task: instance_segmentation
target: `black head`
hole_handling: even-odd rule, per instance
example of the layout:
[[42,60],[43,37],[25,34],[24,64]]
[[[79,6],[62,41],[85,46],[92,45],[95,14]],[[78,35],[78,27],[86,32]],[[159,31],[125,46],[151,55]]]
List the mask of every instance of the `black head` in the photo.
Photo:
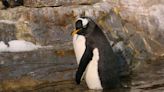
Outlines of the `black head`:
[[96,25],[95,23],[91,18],[87,17],[82,17],[78,18],[75,24],[75,26],[76,30],[72,32],[72,35],[76,34],[85,36],[93,32]]

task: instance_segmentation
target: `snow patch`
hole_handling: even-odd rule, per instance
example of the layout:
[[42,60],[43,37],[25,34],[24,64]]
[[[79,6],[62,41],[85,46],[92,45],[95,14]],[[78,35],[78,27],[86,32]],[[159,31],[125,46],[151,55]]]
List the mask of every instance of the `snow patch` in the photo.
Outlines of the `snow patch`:
[[0,20],[0,23],[12,24],[16,24],[16,22],[15,21],[5,20]]
[[42,46],[33,44],[34,43],[22,40],[14,40],[7,42],[9,43],[9,47],[2,41],[0,41],[0,52],[19,52],[32,51],[37,49],[42,48]]

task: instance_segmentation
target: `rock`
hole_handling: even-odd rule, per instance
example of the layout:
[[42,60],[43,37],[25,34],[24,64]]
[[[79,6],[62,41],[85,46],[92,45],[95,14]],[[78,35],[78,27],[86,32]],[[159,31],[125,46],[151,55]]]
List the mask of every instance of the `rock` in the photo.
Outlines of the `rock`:
[[86,5],[90,5],[98,2],[102,0],[88,0],[90,1],[86,0],[66,0],[68,1],[62,0],[45,0],[47,1],[43,0],[24,0],[25,2],[25,4],[23,5],[30,7],[55,7],[59,6],[72,5],[84,5],[82,4]]
[[[67,43],[69,44],[72,39],[70,34],[73,29],[74,29],[74,25],[73,24],[77,17],[84,14],[87,16],[91,16],[95,15],[95,18],[101,16],[102,13],[107,13],[110,8],[108,3],[98,3],[91,6],[78,6],[74,7],[70,6],[64,7],[58,7],[54,8],[52,7],[36,8],[32,9],[23,7],[13,8],[14,9],[9,9],[6,11],[2,10],[1,13],[2,11],[4,15],[1,15],[0,18],[3,19],[11,19],[16,21],[16,25],[15,26],[17,27],[16,34],[17,39],[22,39],[28,41],[30,41],[37,44],[44,45],[53,45],[62,43]],[[64,9],[66,11],[61,11]]]
[[23,3],[24,0],[1,0],[2,4],[3,4],[3,8],[2,9],[12,8],[23,5],[24,1]]
[[146,48],[150,50],[148,51],[151,52],[156,55],[161,55],[163,53],[164,49],[163,50],[164,46],[163,40],[164,35],[163,28],[164,30],[163,21],[163,14],[162,14],[164,10],[163,5],[164,4],[162,0],[154,0],[150,2],[147,0],[138,1],[138,0],[131,1],[125,0],[121,0],[120,3],[119,7],[120,11],[120,15],[123,20],[127,20],[137,27],[137,33],[138,33],[143,36],[146,36],[143,38],[145,45],[146,43]]
[[12,89],[17,89],[21,87],[23,87],[27,88],[28,86],[31,87],[38,85],[42,83],[49,82],[54,82],[72,80],[74,77],[75,70],[77,67],[75,60],[73,51],[61,51],[53,49],[41,49],[37,50],[28,52],[24,52],[4,53],[0,53],[0,60],[1,58],[0,65],[0,73],[1,71],[0,79],[1,83],[0,84],[0,88],[2,85],[3,90]]
[[[45,47],[50,45],[53,48],[42,48],[27,52],[17,52],[9,53],[11,52],[0,53],[0,81],[4,81],[0,85],[0,91],[9,89],[11,84],[11,89],[14,88],[18,89],[22,87],[22,90],[29,87],[29,89],[37,87],[42,88],[42,85],[47,87],[48,86],[57,85],[59,81],[72,80],[77,67],[74,55],[72,51],[73,50],[72,43],[72,38],[70,34],[74,27],[74,23],[77,18],[81,16],[88,16],[92,18],[103,30],[113,48],[113,49],[118,56],[118,60],[120,61],[120,72],[124,71],[123,75],[127,73],[131,72],[131,68],[134,72],[137,71],[143,71],[137,69],[144,69],[140,66],[148,65],[140,61],[146,61],[155,60],[160,57],[164,55],[164,50],[163,11],[163,4],[164,4],[162,0],[153,0],[150,2],[147,0],[141,0],[143,1],[135,0],[132,1],[128,0],[88,0],[90,1],[84,0],[66,0],[68,1],[60,0],[25,0],[25,5],[13,8],[9,8],[6,10],[0,10],[0,41],[4,41],[6,43],[12,40],[24,40],[33,43],[33,45],[37,45]],[[72,88],[72,84],[69,84],[70,89],[73,89],[74,89],[75,84]],[[159,83],[155,83],[152,85],[147,85],[144,87],[152,86]],[[142,83],[142,79],[139,81]],[[81,86],[85,88],[87,86]],[[147,72],[145,71],[143,74]]]
[[16,40],[16,29],[15,22],[14,21],[0,20],[0,41],[4,41],[5,44],[9,46],[8,42],[11,40]]
[[148,61],[147,63],[143,62],[142,61],[142,66],[141,64],[136,72],[135,70],[132,80],[132,89],[139,89],[145,92],[153,92],[155,91],[162,92],[164,88],[163,89],[164,82],[163,78],[164,74],[163,70],[164,70],[162,67],[164,66],[163,62],[164,60],[163,56],[162,58],[158,58],[157,60],[153,61]]

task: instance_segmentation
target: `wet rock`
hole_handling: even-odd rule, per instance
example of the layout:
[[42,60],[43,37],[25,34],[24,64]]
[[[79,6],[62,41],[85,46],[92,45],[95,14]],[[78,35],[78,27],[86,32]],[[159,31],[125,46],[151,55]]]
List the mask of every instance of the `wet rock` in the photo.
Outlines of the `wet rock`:
[[[28,52],[3,53],[0,54],[1,64],[1,70],[2,74],[0,76],[0,80],[9,79],[20,78],[23,76],[30,76],[36,79],[48,80],[47,79],[52,81],[53,80],[58,81],[61,79],[62,81],[64,77],[66,79],[70,77],[69,74],[70,73],[64,73],[64,71],[66,72],[73,71],[76,67],[74,56],[73,52],[69,53],[71,55],[68,55],[68,52],[66,52],[67,56],[64,55],[64,56],[57,55],[56,51],[52,49],[49,50],[45,49],[41,49],[43,50],[39,50]],[[62,75],[65,74],[65,76]],[[72,76],[73,78],[73,75]]]
[[77,67],[73,51],[64,51],[52,49],[39,49],[41,50],[37,50],[28,52],[24,52],[6,53],[0,53],[0,60],[1,58],[0,65],[0,73],[1,71],[0,80],[1,82],[0,85],[1,88],[1,85],[3,90],[12,89],[17,89],[22,88],[33,87],[42,83],[49,82],[55,82],[62,81],[73,80],[74,78],[74,74]]
[[162,57],[160,57],[154,61],[142,62],[142,65],[140,65],[137,71],[133,72],[132,85],[134,89],[139,89],[145,92],[151,92],[155,91],[162,92],[163,90],[163,83],[164,85],[163,77],[164,75],[163,68],[160,68],[164,66],[163,62],[164,60],[164,58]]
[[[163,61],[164,59],[159,59],[151,62],[143,62],[138,71],[134,72],[132,76],[131,82],[131,86],[129,86],[126,88],[121,88],[110,90],[103,90],[105,91],[99,90],[98,92],[134,92],[152,92],[156,91],[159,92],[163,92],[163,83],[164,85],[163,77],[164,73],[163,71],[164,69],[162,67],[164,66]],[[90,89],[89,91],[84,81],[81,85],[77,85],[72,81],[51,82],[46,82],[35,80],[33,80],[29,77],[24,77],[21,79],[17,79],[5,81],[2,82],[3,85],[0,85],[0,90],[5,89],[5,91],[17,91],[22,92],[26,91],[35,92],[45,92],[50,91],[48,92],[55,91],[59,91],[70,92],[74,91],[78,92],[82,91],[89,92],[91,91]],[[92,91],[93,92],[97,92],[97,91],[93,90]],[[21,88],[20,86],[21,84]]]

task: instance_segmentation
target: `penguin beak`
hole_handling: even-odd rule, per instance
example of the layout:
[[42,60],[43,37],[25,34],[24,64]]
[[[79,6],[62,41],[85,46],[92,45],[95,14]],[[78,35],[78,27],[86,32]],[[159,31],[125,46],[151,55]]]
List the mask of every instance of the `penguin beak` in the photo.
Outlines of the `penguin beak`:
[[76,33],[77,35],[77,32],[81,31],[78,29],[76,30],[74,30],[71,34],[73,37]]

